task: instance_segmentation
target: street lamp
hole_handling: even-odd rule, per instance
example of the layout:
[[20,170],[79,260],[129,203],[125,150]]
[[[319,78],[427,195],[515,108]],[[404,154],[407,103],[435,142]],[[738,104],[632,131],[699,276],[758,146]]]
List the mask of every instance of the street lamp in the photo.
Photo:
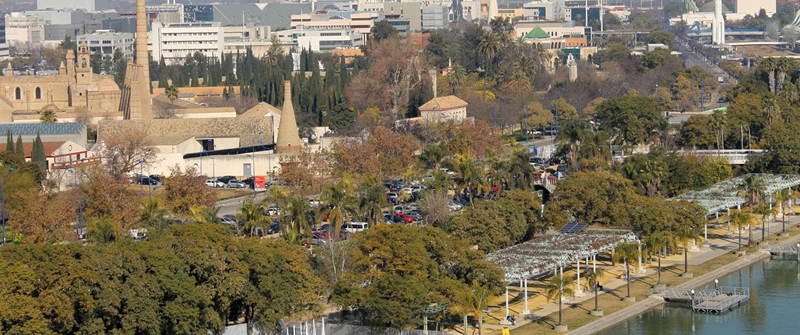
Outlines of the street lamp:
[[80,239],[82,236],[83,210],[83,205],[84,201],[88,202],[88,198],[84,200],[82,193],[82,187],[79,186],[78,181],[77,174],[75,170],[69,169],[68,172],[72,173],[74,177],[74,187],[77,187],[79,191],[79,198],[78,202],[79,212],[79,217],[77,223],[76,232]]
[[253,178],[253,187],[254,195],[253,200],[255,201],[257,195],[255,177],[255,172],[254,174],[255,169],[255,165],[254,154],[253,155],[247,154],[246,156],[252,157],[251,158],[252,162],[251,164],[252,168],[251,175]]
[[2,218],[0,218],[2,221],[2,245],[5,245],[6,240],[5,235],[5,229],[7,218],[5,212],[5,199],[4,186],[6,177],[15,169],[12,167],[10,167],[7,173],[2,177],[2,181],[0,183],[0,199],[2,210],[1,208],[2,213],[0,215],[2,215]]
[[799,243],[796,245],[797,249],[797,259],[799,263],[800,261],[800,243]]
[[718,279],[716,279],[714,280],[715,286],[715,292],[719,293],[719,283]]
[[144,183],[142,172],[143,174],[143,161],[140,159],[136,161],[140,166],[140,172],[138,180],[140,187],[141,197],[143,198],[144,193],[143,190],[143,181]]

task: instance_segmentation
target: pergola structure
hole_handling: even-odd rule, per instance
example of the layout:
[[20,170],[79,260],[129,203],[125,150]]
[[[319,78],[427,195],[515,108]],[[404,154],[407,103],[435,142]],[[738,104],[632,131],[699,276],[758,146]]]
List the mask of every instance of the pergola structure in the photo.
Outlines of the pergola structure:
[[[739,195],[742,190],[741,186],[743,183],[744,176],[740,176],[732,179],[715,184],[706,189],[699,191],[691,191],[676,197],[671,198],[668,200],[686,200],[695,202],[707,210],[707,215],[712,215],[719,212],[738,207],[747,202],[747,200]],[[763,193],[766,195],[777,193],[781,190],[786,189],[800,185],[800,175],[781,174],[777,175],[769,174],[749,174],[759,177],[763,182],[765,188]]]
[[505,273],[506,282],[521,282],[526,279],[539,276],[579,262],[601,253],[613,250],[619,243],[639,241],[633,232],[625,231],[603,230],[588,230],[575,234],[568,234],[558,233],[539,238],[488,254],[487,259],[496,263]]

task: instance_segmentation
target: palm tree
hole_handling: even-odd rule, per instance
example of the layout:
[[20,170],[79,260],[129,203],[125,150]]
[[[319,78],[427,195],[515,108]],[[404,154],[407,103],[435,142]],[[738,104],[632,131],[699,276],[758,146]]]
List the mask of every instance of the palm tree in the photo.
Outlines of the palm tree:
[[771,93],[776,93],[776,88],[775,71],[777,66],[775,58],[763,58],[759,60],[759,67],[763,67],[764,70],[768,72],[769,78],[769,82],[768,80],[769,88]]
[[165,88],[165,94],[170,101],[174,104],[174,102],[178,97],[179,92],[177,88],[173,85],[169,85],[169,86]]
[[599,279],[603,276],[605,271],[602,269],[597,269],[593,271],[588,271],[584,274],[587,284],[587,291],[589,288],[593,288],[595,293],[595,305],[594,310],[599,311],[598,293],[599,287]]
[[562,326],[562,300],[564,296],[574,296],[574,291],[572,287],[573,281],[571,277],[567,277],[560,275],[556,275],[551,277],[545,287],[545,295],[549,301],[556,301],[559,307],[559,314],[557,326]]
[[455,169],[458,174],[457,182],[458,186],[457,194],[461,195],[465,193],[469,196],[470,204],[473,205],[473,199],[478,191],[483,185],[482,175],[483,170],[479,163],[477,163],[469,153],[462,155],[458,155],[455,160],[454,164]]
[[503,183],[509,179],[506,167],[506,161],[501,159],[491,150],[487,154],[487,164],[488,168],[486,172],[486,180],[497,189],[493,196],[495,200],[499,198],[504,188]]
[[748,201],[748,205],[751,213],[753,214],[754,206],[761,197],[765,190],[765,186],[763,181],[760,177],[756,175],[748,174],[743,177],[742,182],[739,186],[740,191],[740,195],[744,197]]
[[312,222],[311,218],[309,214],[311,210],[309,202],[306,198],[300,197],[291,197],[288,202],[285,209],[285,215],[281,220],[281,229],[284,233],[284,237],[290,242],[298,242],[304,234],[310,233]]
[[87,238],[89,241],[100,244],[108,244],[118,240],[122,237],[120,226],[108,217],[101,218],[97,218],[90,221],[88,225]]
[[484,74],[483,91],[483,99],[487,98],[486,97],[486,82],[488,75],[492,62],[490,59],[493,60],[497,54],[500,48],[500,43],[499,39],[497,35],[490,31],[485,31],[480,38],[480,41],[478,45],[478,52],[486,56],[486,61]]
[[730,220],[732,224],[737,227],[739,233],[739,237],[738,241],[739,247],[738,249],[741,250],[741,229],[746,226],[750,227],[753,225],[754,217],[751,213],[739,210],[732,210],[730,216]]
[[578,162],[580,147],[582,141],[584,137],[585,130],[585,123],[578,121],[566,121],[560,128],[556,137],[556,141],[561,143],[560,145],[559,152],[569,157],[570,169],[573,171],[577,171],[579,167]]
[[362,184],[359,191],[358,208],[361,216],[365,218],[370,225],[375,225],[382,222],[382,207],[386,202],[384,186],[375,184],[372,185],[368,184]]
[[167,218],[168,212],[161,208],[159,200],[156,198],[149,198],[144,201],[142,207],[139,212],[139,223],[149,228],[154,229],[159,232],[163,231],[167,226],[168,222]]
[[625,263],[625,267],[627,283],[627,298],[631,298],[630,291],[630,266],[633,264],[638,266],[638,262],[639,254],[638,245],[631,243],[622,243],[617,245],[613,253],[613,257],[615,261],[622,261]]
[[466,297],[467,301],[467,305],[468,309],[473,316],[477,320],[478,330],[478,334],[481,335],[482,329],[482,321],[483,311],[487,308],[489,301],[490,294],[489,290],[481,286],[475,286],[471,292]]
[[780,94],[788,71],[793,68],[794,61],[784,57],[775,59],[775,70],[777,73],[777,79],[775,87],[775,94]]
[[780,212],[782,216],[782,232],[785,232],[786,224],[786,212],[784,209],[784,203],[790,201],[793,197],[793,191],[790,189],[783,189],[775,194],[775,198],[777,203],[780,207]]
[[41,113],[40,120],[41,123],[53,123],[57,122],[57,118],[55,113],[51,110],[46,110]]
[[257,236],[256,232],[258,228],[263,226],[270,218],[266,214],[264,204],[264,202],[255,202],[251,199],[245,199],[237,214],[237,222],[243,223],[243,229],[248,232],[248,235],[252,237]]
[[530,154],[527,148],[518,147],[513,149],[512,148],[511,156],[508,161],[508,174],[517,180],[517,185],[514,186],[519,188],[528,189],[532,187],[534,179],[535,170],[530,164]]
[[465,68],[456,62],[452,67],[452,69],[448,72],[447,76],[447,80],[451,87],[452,93],[455,94],[461,86],[465,83],[467,75]]
[[710,120],[710,124],[714,131],[717,143],[717,147],[718,155],[721,148],[721,141],[725,141],[721,136],[722,129],[724,128],[726,121],[726,115],[723,111],[718,109],[713,112]]
[[331,229],[330,233],[335,238],[339,236],[339,230],[347,216],[352,213],[353,194],[355,193],[349,178],[346,177],[337,182],[329,185],[323,190],[320,199],[324,205],[324,211],[328,216],[329,229]]
[[203,206],[191,206],[190,211],[192,215],[192,219],[197,223],[221,223],[221,219],[218,217],[219,207],[214,208],[210,208]]
[[693,241],[696,243],[702,243],[702,238],[695,230],[693,226],[687,225],[683,225],[676,228],[676,241],[682,245],[684,254],[684,273],[688,273],[688,244]]
[[779,106],[774,98],[765,98],[764,103],[763,101],[764,107],[764,111],[766,118],[768,129],[770,129],[773,122],[776,117],[780,116],[781,111]]
[[755,209],[754,214],[762,215],[762,236],[761,241],[764,242],[765,240],[766,224],[767,218],[772,216],[777,215],[777,211],[774,207],[773,209],[769,204],[761,202]]
[[675,236],[668,231],[656,231],[647,238],[647,243],[651,249],[657,252],[658,258],[658,276],[657,285],[661,285],[661,258],[664,256],[662,251],[666,248],[676,249],[677,245]]

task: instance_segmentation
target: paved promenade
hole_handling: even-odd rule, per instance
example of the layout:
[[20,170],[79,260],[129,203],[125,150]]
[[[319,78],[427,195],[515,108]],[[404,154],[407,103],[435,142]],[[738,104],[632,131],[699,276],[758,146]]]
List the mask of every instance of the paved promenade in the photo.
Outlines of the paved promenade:
[[[513,330],[534,321],[558,312],[558,304],[547,301],[536,289],[532,283],[529,288],[529,298],[528,307],[533,313],[527,316],[521,315],[524,308],[524,301],[518,287],[509,286],[509,314],[517,317],[517,324],[508,328]],[[707,245],[700,245],[698,251],[689,251],[689,265],[697,265],[738,249],[738,238],[735,231],[728,237],[724,237],[727,232],[727,223],[721,222],[721,228],[711,228],[713,224],[709,224],[709,239]],[[611,314],[599,318],[595,321],[568,333],[569,334],[594,334],[664,303],[660,298],[648,298]],[[767,252],[757,252],[741,258],[734,262],[676,286],[680,288],[698,288],[745,267],[770,257]],[[490,307],[490,313],[484,316],[483,332],[492,333],[498,332],[506,326],[498,324],[505,316],[505,303],[498,300]],[[625,286],[626,282],[621,275],[623,270],[622,265],[612,266],[598,263],[598,267],[605,268],[606,275],[602,281],[604,288],[601,295]],[[677,264],[683,265],[684,259],[683,254],[662,258],[662,267]],[[645,273],[635,274],[631,270],[631,278],[635,280],[653,274],[655,270],[655,264],[645,264]],[[591,292],[587,292],[581,297],[570,297],[568,303],[579,303],[595,298]],[[782,222],[777,220],[769,224],[768,230],[772,235],[781,232]],[[786,216],[789,225],[794,226],[800,224],[800,216]],[[759,224],[753,232],[753,241],[761,241],[760,219]],[[800,243],[800,235],[796,235],[781,243]],[[742,243],[746,246],[748,233],[745,229],[742,236]],[[569,273],[574,277],[576,269],[570,269]],[[462,333],[461,327],[457,327],[456,332]],[[473,333],[470,327],[468,334]]]

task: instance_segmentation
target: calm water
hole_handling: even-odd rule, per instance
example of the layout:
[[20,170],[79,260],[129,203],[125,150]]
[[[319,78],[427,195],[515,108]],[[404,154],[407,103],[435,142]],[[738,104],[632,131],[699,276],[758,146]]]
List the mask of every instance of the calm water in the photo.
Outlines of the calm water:
[[720,279],[720,286],[731,286],[750,287],[751,297],[748,303],[730,312],[720,315],[692,313],[688,304],[668,304],[664,307],[652,310],[601,333],[605,335],[630,334],[697,334],[720,335],[753,334],[800,334],[800,265],[795,261],[777,259],[764,261],[743,269],[727,277]]

